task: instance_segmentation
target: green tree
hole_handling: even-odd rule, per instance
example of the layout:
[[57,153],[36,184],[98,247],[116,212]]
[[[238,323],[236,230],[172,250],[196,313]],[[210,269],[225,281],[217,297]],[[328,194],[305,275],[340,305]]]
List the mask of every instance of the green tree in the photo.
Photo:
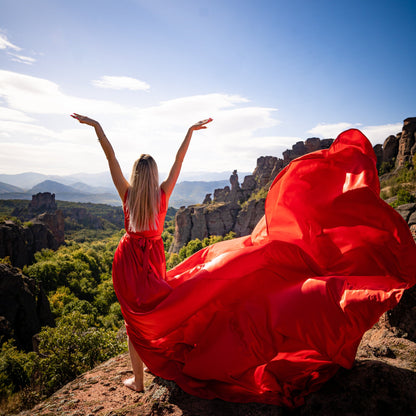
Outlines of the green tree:
[[92,368],[99,363],[108,359],[126,350],[125,342],[118,341],[115,332],[99,328],[91,327],[92,318],[77,311],[73,311],[60,319],[56,328],[44,328],[39,335],[39,352],[42,358],[39,363],[39,382],[45,393],[49,394],[73,379],[78,375]]

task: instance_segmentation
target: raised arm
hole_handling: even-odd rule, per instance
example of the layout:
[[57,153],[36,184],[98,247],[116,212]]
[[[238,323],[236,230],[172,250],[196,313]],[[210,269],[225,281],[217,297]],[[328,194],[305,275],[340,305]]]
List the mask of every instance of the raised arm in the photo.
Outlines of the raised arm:
[[199,122],[193,125],[189,128],[187,133],[178,151],[173,165],[167,178],[161,185],[161,187],[164,191],[167,197],[167,200],[169,200],[174,188],[180,173],[182,165],[184,159],[190,143],[192,137],[193,131],[202,129],[206,129],[206,124],[213,120],[210,118]]
[[128,189],[129,184],[122,173],[120,166],[116,158],[115,153],[111,144],[107,138],[100,124],[96,121],[85,116],[84,116],[75,113],[70,116],[80,121],[80,123],[89,125],[94,127],[97,136],[99,141],[108,161],[109,167],[113,182],[115,186],[122,201],[124,201],[124,197]]

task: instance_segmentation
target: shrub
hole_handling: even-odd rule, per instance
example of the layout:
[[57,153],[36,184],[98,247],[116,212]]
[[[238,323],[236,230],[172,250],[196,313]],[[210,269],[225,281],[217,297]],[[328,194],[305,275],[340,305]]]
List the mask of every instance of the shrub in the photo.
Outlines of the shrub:
[[12,265],[11,261],[10,256],[7,256],[3,258],[0,258],[0,264],[5,264]]
[[181,262],[179,255],[176,253],[171,253],[167,261],[167,270],[169,270],[173,268]]
[[382,175],[389,172],[393,169],[394,165],[394,160],[390,162],[383,161],[385,162],[382,162],[380,167],[379,170],[379,175]]
[[29,358],[36,361],[36,353],[26,353],[18,350],[14,343],[13,339],[7,341],[2,345],[0,359],[0,398],[5,398],[25,387],[30,384],[31,369],[28,364]]
[[407,189],[403,188],[402,188],[398,190],[397,195],[397,199],[390,205],[395,208],[403,204],[415,202],[416,199],[414,195],[410,193]]
[[93,317],[83,314],[78,311],[74,311],[60,319],[56,328],[44,328],[39,335],[39,352],[43,358],[39,362],[39,383],[45,394],[49,394],[73,379],[78,375],[92,368],[97,364],[110,358],[127,349],[125,343],[117,340],[116,332],[90,326]]

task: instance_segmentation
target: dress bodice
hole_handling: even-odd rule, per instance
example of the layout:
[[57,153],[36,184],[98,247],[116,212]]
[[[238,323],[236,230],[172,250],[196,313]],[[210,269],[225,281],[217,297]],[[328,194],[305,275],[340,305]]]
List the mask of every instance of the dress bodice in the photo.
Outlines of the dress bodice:
[[160,188],[160,206],[158,216],[158,224],[157,228],[153,229],[136,232],[129,231],[129,227],[130,219],[129,212],[127,206],[127,199],[129,190],[126,192],[123,203],[124,222],[126,233],[132,237],[141,238],[148,238],[152,239],[156,238],[160,238],[163,231],[165,217],[167,212],[167,206],[166,195],[163,189]]

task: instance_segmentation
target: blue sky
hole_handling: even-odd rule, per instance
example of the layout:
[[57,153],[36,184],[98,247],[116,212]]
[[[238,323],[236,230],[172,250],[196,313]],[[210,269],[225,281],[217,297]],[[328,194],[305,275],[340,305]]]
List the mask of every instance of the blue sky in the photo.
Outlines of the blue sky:
[[88,115],[100,121],[113,145],[124,171],[128,173],[134,160],[142,153],[154,154],[162,173],[169,169],[179,145],[189,125],[203,118],[213,117],[214,121],[207,130],[195,133],[183,171],[253,171],[257,157],[264,155],[278,156],[297,141],[313,137],[335,137],[350,126],[360,128],[374,144],[383,142],[386,137],[401,131],[403,119],[416,115],[414,102],[415,88],[416,1],[331,0],[241,1],[228,0],[200,1],[123,0],[113,1],[0,0],[0,173],[18,173],[32,171],[50,174],[89,173],[105,171],[108,167],[91,128],[79,124],[69,117],[72,111]]

